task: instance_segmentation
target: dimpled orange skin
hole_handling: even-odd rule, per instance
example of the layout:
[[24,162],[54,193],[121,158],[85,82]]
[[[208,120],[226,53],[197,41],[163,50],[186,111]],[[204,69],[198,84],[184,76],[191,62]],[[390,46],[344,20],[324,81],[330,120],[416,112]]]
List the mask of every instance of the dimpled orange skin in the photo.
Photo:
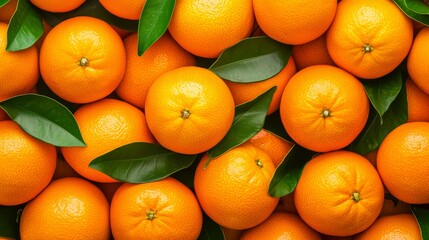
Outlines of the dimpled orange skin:
[[410,78],[406,82],[407,99],[408,105],[408,122],[422,121],[429,122],[429,94],[427,94],[420,89]]
[[407,69],[410,77],[416,84],[421,89],[427,94],[429,94],[429,58],[428,60],[429,48],[428,44],[429,38],[429,27],[423,27],[417,34],[412,45],[410,52],[407,59]]
[[62,1],[60,5],[57,0],[31,0],[29,1],[37,7],[49,12],[55,12],[59,13],[72,11],[73,10],[77,8],[85,2],[87,0],[72,0]]
[[292,56],[295,61],[296,66],[299,71],[309,66],[316,65],[330,65],[335,66],[335,64],[331,58],[328,52],[326,44],[326,34],[323,35],[314,40],[304,44],[298,45],[294,45],[292,49]]
[[127,19],[132,20],[139,20],[142,11],[145,5],[147,0],[119,0],[121,1],[115,0],[99,0],[99,1],[105,9],[114,15],[118,16],[118,17]]

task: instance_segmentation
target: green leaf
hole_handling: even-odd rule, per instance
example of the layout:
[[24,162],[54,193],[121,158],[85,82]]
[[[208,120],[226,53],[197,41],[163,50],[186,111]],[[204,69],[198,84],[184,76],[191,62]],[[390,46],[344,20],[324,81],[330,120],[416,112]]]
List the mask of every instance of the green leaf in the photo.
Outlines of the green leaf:
[[140,56],[155,42],[164,34],[168,26],[172,16],[175,4],[175,0],[147,0],[146,2],[139,21],[138,30],[138,55]]
[[42,36],[44,29],[42,18],[36,10],[32,6],[27,0],[18,0],[17,9],[15,13],[11,18],[7,32],[7,44],[6,49],[9,51],[17,51],[25,49],[30,47]]
[[421,231],[423,240],[429,240],[429,207],[427,204],[425,207],[417,205],[412,205],[411,208],[412,212],[416,218],[419,224]]
[[406,0],[393,0],[400,9],[409,17],[414,20],[423,24],[427,26],[429,26],[429,15],[419,14],[409,9],[406,4]]
[[0,106],[11,118],[13,120],[18,123],[23,130],[32,136],[50,144],[57,146],[86,146],[80,132],[79,128],[72,114],[68,109],[58,102],[48,97],[36,94],[24,94],[4,100],[5,101],[0,102]]
[[215,146],[208,151],[209,159],[218,157],[229,150],[243,143],[248,140],[262,129],[265,119],[267,111],[272,99],[273,95],[276,90],[277,86],[275,86],[268,90],[251,101],[236,106],[234,119],[231,127],[224,138]]
[[276,197],[281,197],[285,196],[294,191],[300,177],[303,169],[306,163],[311,160],[316,153],[306,149],[296,144],[294,144],[287,154],[284,159],[277,168],[272,179],[270,183],[268,192],[271,196]]
[[222,78],[234,82],[247,83],[261,81],[273,77],[283,69],[287,64],[292,50],[292,46],[280,43],[266,36],[262,36],[258,37],[253,37],[244,39],[235,45],[227,49],[223,52],[209,69]]
[[215,222],[204,213],[203,214],[203,224],[202,229],[198,238],[198,240],[221,240],[225,239],[225,237],[220,225]]
[[135,142],[115,149],[91,161],[89,166],[102,172],[117,180],[133,183],[142,183],[154,181],[162,179],[180,170],[188,167],[193,163],[197,156],[198,155],[184,155],[170,151],[157,144],[141,142]]
[[24,205],[19,205],[15,206],[0,206],[0,237],[6,237],[8,238],[19,239],[19,221],[20,215],[24,207]]
[[423,14],[428,15],[429,13],[429,5],[422,0],[405,0],[405,4],[409,10],[410,10],[418,14]]
[[8,0],[0,0],[0,7],[2,7],[8,3],[10,1]]

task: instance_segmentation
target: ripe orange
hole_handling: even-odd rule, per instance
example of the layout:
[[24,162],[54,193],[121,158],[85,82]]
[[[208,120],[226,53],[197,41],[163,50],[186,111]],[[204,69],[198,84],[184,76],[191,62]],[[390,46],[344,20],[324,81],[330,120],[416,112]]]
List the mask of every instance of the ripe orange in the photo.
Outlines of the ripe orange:
[[286,85],[288,81],[296,72],[296,67],[294,61],[292,57],[290,57],[288,63],[278,74],[271,78],[267,79],[263,81],[251,83],[237,83],[225,80],[225,82],[228,86],[233,96],[235,104],[238,105],[252,100],[272,87],[277,86],[267,113],[268,115],[279,109],[281,96]]
[[429,53],[429,48],[428,44],[429,38],[429,27],[423,27],[417,34],[412,45],[412,47],[408,55],[407,62],[407,68],[410,78],[415,82],[417,86],[421,89],[427,94],[429,94],[429,82],[428,78],[429,74],[429,62],[427,57]]
[[429,162],[426,160],[429,159],[429,122],[411,122],[400,125],[387,135],[382,142],[379,148],[377,156],[377,168],[385,186],[390,193],[395,197],[404,202],[412,204],[422,204],[429,203],[429,187],[425,179],[429,174]]
[[14,13],[15,12],[18,0],[10,0],[10,1],[1,7],[0,8],[0,22],[9,23],[10,20]]
[[272,38],[282,43],[295,45],[307,43],[319,37],[327,30],[335,16],[337,5],[337,0],[318,1],[302,0],[285,1],[271,0],[253,0],[254,9],[256,20],[263,32]]
[[124,41],[127,57],[126,61],[127,63],[124,76],[116,91],[119,97],[128,102],[140,108],[144,108],[144,106],[148,90],[152,83],[160,76],[164,73],[179,67],[194,65],[196,64],[194,57],[179,46],[171,37],[168,33],[165,34],[159,39],[141,56],[137,56],[138,37],[136,33],[128,36]]
[[21,239],[43,239],[47,240],[54,239],[94,239],[106,240],[110,238],[109,219],[109,205],[101,190],[91,183],[81,178],[62,178],[54,181],[34,199],[26,205],[21,215],[20,230]]
[[379,78],[387,74],[396,68],[406,57],[413,41],[413,30],[412,21],[397,7],[393,1],[387,0],[374,1],[372,0],[360,0],[358,1],[341,1],[338,5],[337,13],[334,20],[327,33],[327,39],[326,39],[328,51],[332,59],[338,66],[360,78],[369,79]]
[[202,227],[202,212],[194,193],[182,183],[173,178],[168,178],[154,182],[139,184],[131,184],[125,183],[118,189],[112,199],[110,215],[112,232],[115,239],[190,239],[188,240],[197,239]]
[[297,69],[300,70],[313,65],[330,65],[335,66],[335,64],[331,58],[328,52],[326,44],[326,34],[323,35],[314,40],[304,44],[298,45],[294,45],[292,49],[292,56],[295,61]]
[[59,13],[72,11],[73,10],[77,8],[85,2],[85,0],[74,0],[62,1],[60,5],[57,0],[30,0],[30,2],[40,9],[50,12],[59,12]]
[[232,124],[235,110],[233,98],[226,84],[217,76],[209,70],[201,67],[188,66],[175,69],[163,74],[153,83],[148,92],[145,105],[145,111],[149,128],[156,139],[160,144],[166,148],[179,153],[188,154],[194,154],[203,152],[208,150],[217,144],[225,136]]
[[316,65],[305,68],[294,75],[289,81],[284,90],[281,101],[280,110],[281,119],[284,126],[290,137],[300,145],[311,150],[318,152],[324,152],[341,149],[351,143],[358,135],[363,128],[367,120],[369,112],[369,102],[363,86],[353,75],[337,67],[326,65]]
[[294,192],[294,200],[298,213],[307,224],[318,232],[329,235],[338,236],[349,236],[361,232],[370,226],[376,219],[381,211],[384,199],[384,188],[381,180],[376,170],[368,160],[362,156],[352,152],[344,151],[334,151],[327,153],[323,153],[310,160],[304,168],[301,176]]
[[254,21],[254,17],[252,4],[252,0],[236,0],[232,1],[216,0],[177,0],[175,7],[168,29],[172,36],[184,49],[197,56],[208,58],[215,58],[219,56],[222,51],[250,35]]
[[79,16],[65,20],[54,27],[47,35],[42,45],[40,52],[40,70],[43,79],[51,90],[60,97],[68,101],[76,103],[86,103],[98,100],[107,96],[114,91],[121,81],[125,71],[126,61],[125,63],[126,56],[122,41],[118,34],[105,22],[95,18],[83,16]]
[[44,189],[48,185],[51,180],[55,170],[57,152],[54,146],[50,145],[30,136],[19,127],[15,122],[8,120],[0,121],[0,172],[0,205],[17,205],[27,202],[32,199]]
[[142,11],[146,3],[146,0],[123,0],[119,1],[115,0],[99,0],[100,4],[108,11],[114,15],[118,16],[118,17],[127,19],[132,20],[139,20]]
[[74,116],[80,128],[81,133],[87,147],[62,147],[61,150],[65,159],[75,171],[84,177],[93,181],[102,182],[116,182],[116,181],[100,171],[88,167],[89,163],[94,159],[121,146],[134,142],[154,142],[146,123],[144,113],[137,108],[125,102],[118,100],[106,98],[98,101],[81,106],[74,114]]
[[220,225],[232,229],[236,229],[240,230],[256,226],[269,217],[276,207],[279,198],[271,197],[268,193],[268,189],[270,181],[275,171],[275,167],[269,155],[259,148],[247,142],[236,147],[217,158],[211,160],[205,169],[204,167],[209,159],[208,154],[204,155],[196,169],[194,180],[194,187],[197,197],[204,212],[214,221]]
[[407,97],[408,105],[408,122],[422,121],[429,122],[429,94],[427,94],[420,89],[410,78],[406,82]]

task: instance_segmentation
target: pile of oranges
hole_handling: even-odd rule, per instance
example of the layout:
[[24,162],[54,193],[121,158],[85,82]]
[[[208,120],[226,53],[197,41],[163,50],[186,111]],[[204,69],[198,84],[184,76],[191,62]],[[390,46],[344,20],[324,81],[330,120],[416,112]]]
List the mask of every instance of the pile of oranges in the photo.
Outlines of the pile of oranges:
[[[250,239],[411,239],[423,239],[421,228],[411,209],[415,206],[427,208],[429,201],[429,186],[426,181],[429,171],[429,27],[409,18],[392,0],[331,0],[319,1],[297,0],[290,1],[260,0],[176,0],[167,31],[139,57],[137,49],[140,35],[119,28],[102,19],[91,16],[72,16],[52,26],[44,20],[44,35],[33,45],[25,50],[6,51],[8,24],[17,7],[18,0],[11,0],[0,8],[0,102],[19,95],[38,92],[41,87],[48,88],[52,96],[77,107],[73,114],[85,143],[84,147],[56,147],[29,135],[0,108],[0,207],[21,205],[24,209],[18,214],[20,239],[213,239],[211,232],[203,227],[210,220],[222,229],[225,240]],[[105,173],[90,167],[91,161],[115,149],[136,142],[158,144],[174,153],[199,156],[187,172],[192,181],[186,184],[173,176],[145,183],[131,183],[121,182]],[[202,63],[206,61],[212,62],[226,50],[244,39],[262,35],[292,47],[291,55],[281,71],[265,80],[249,83],[244,83],[223,79]],[[366,84],[380,81],[400,67],[405,72],[403,85],[406,89],[408,120],[387,133],[378,147],[367,154],[356,153],[349,147],[360,135],[369,122],[373,104],[365,88]],[[247,140],[215,158],[211,158],[208,152],[224,138],[240,117],[236,109],[261,95],[273,87],[277,87],[266,113],[268,117],[279,113],[279,125],[288,135],[288,139],[263,128]],[[284,196],[274,196],[269,193],[271,180],[290,152],[297,147],[314,153],[302,169],[292,172],[299,175],[294,191]],[[99,0],[98,6],[116,17],[130,21],[138,21],[147,0]],[[28,0],[37,11],[67,13],[85,5],[86,0],[72,0],[59,3],[53,0]]]

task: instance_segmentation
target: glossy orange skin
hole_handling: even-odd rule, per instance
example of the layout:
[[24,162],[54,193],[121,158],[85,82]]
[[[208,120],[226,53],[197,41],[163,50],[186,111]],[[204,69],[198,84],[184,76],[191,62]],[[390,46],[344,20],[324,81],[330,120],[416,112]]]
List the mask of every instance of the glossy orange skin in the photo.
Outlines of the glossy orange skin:
[[39,8],[49,12],[53,12],[60,13],[72,11],[82,5],[86,0],[74,0],[62,1],[60,5],[57,0],[30,0],[30,2]]
[[426,93],[421,89],[410,79],[409,78],[406,82],[407,99],[408,105],[408,122],[423,121],[428,122],[429,120],[429,94]]
[[118,16],[118,17],[130,20],[139,20],[142,11],[145,5],[147,0],[123,0],[119,1],[115,0],[100,0],[101,5],[108,11],[114,15]]
[[427,44],[429,40],[429,27],[423,27],[417,34],[415,38],[407,59],[407,68],[410,78],[415,82],[417,86],[421,89],[427,94],[429,94],[429,82],[428,78],[429,74],[429,64],[428,60],[429,48]]

